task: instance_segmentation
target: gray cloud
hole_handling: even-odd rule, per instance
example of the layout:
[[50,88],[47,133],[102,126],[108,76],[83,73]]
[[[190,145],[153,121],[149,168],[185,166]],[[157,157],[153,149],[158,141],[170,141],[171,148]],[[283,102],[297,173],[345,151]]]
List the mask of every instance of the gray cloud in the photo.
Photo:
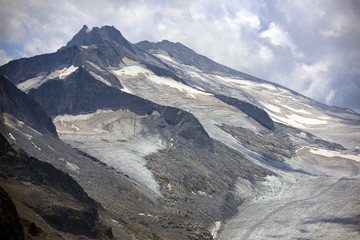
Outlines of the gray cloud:
[[129,41],[136,42],[143,40],[160,41],[164,39],[181,42],[198,52],[228,66],[283,85],[324,103],[360,109],[360,49],[359,45],[360,33],[359,17],[360,7],[359,1],[313,0],[294,1],[276,0],[272,1],[230,0],[221,1],[205,0],[194,1],[186,0],[172,1],[168,0],[156,1],[126,1],[65,0],[60,2],[52,0],[26,1],[2,0],[0,4],[0,32],[0,65],[11,59],[54,51],[64,45],[85,24],[92,26],[113,25],[120,30]]

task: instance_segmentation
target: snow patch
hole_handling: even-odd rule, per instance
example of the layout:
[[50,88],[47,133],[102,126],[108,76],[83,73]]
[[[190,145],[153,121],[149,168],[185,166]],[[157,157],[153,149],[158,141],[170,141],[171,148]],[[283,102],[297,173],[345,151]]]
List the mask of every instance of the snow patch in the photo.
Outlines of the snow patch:
[[[31,142],[36,149],[40,151],[41,151],[41,148],[37,146],[34,142]],[[29,140],[30,140],[30,139],[29,138]]]
[[78,69],[78,67],[74,67],[73,65],[69,67],[65,67],[62,65],[60,66],[50,73],[43,73],[45,72],[38,73],[36,77],[27,80],[21,83],[17,84],[17,87],[21,90],[27,93],[31,89],[40,87],[40,86],[48,81],[57,77],[61,78],[62,79],[69,75]]
[[79,173],[79,169],[81,169],[75,164],[71,163],[67,161],[66,160],[66,165],[65,166],[69,169],[78,173]]
[[213,238],[214,240],[217,236],[217,234],[221,226],[221,221],[215,221],[213,226],[208,230],[210,231]]
[[66,77],[77,70],[79,68],[77,67],[76,67],[72,65],[71,67],[70,65],[70,67],[66,69],[57,76],[61,79],[62,79]]
[[149,70],[141,66],[135,65],[131,65],[133,66],[126,66],[118,70],[112,70],[113,73],[117,75],[123,75],[138,76],[140,74],[149,74],[153,73]]
[[92,118],[96,115],[103,113],[106,113],[115,112],[111,110],[107,110],[99,109],[95,112],[86,114],[70,115],[67,114],[61,115],[56,116],[53,122],[59,121],[63,123],[64,122],[82,121],[88,120]]
[[270,117],[283,123],[297,128],[307,128],[306,125],[310,127],[317,125],[327,124],[327,121],[313,118],[304,117],[296,114],[286,115],[286,117],[281,117],[283,116],[276,115],[270,112],[270,114],[269,112]]
[[91,71],[89,71],[90,74],[97,80],[98,80],[103,83],[107,85],[107,86],[111,86],[111,83],[107,81],[107,80],[102,77]]
[[87,60],[87,64],[88,63],[97,70],[100,71],[105,71],[97,65],[91,61]]
[[314,154],[323,156],[331,158],[333,157],[337,157],[349,159],[358,162],[360,162],[360,155],[346,154],[337,151],[327,150],[325,149],[309,148],[309,152]]
[[280,108],[276,106],[271,104],[267,104],[260,102],[263,106],[269,110],[274,112],[281,113],[281,109]]
[[129,89],[124,86],[122,87],[124,88],[120,89],[120,90],[127,93],[132,94],[132,93]]
[[316,125],[325,124],[328,122],[324,120],[319,120],[319,119],[303,117],[296,114],[290,114],[292,115],[287,115],[287,118],[291,119],[291,120],[302,124],[311,125]]
[[169,87],[177,89],[182,92],[184,92],[184,91],[188,93],[190,97],[195,97],[194,94],[196,94],[213,95],[208,93],[200,91],[184,84],[176,81],[171,78],[157,76],[151,71],[141,66],[135,65],[131,65],[133,66],[126,66],[118,70],[112,70],[113,73],[119,76],[126,75],[133,76],[133,77],[137,76],[141,77],[141,75],[143,75],[154,83],[161,85],[169,86]]
[[10,139],[14,140],[15,141],[16,141],[15,137],[10,133],[8,133]]
[[170,56],[162,54],[153,54],[157,57],[163,59],[170,62],[177,63],[177,62],[173,60]]
[[313,115],[313,114],[303,109],[296,109],[286,105],[283,105],[284,107],[294,112],[301,113],[309,115]]
[[305,126],[300,123],[298,123],[298,122],[291,119],[285,118],[287,117],[282,117],[274,114],[270,112],[269,113],[270,117],[274,120],[288,125],[291,126],[298,128],[305,128]]
[[199,195],[208,197],[212,198],[213,197],[205,192],[201,191],[197,191]]
[[47,145],[50,150],[55,151],[55,149],[54,149],[49,145]]

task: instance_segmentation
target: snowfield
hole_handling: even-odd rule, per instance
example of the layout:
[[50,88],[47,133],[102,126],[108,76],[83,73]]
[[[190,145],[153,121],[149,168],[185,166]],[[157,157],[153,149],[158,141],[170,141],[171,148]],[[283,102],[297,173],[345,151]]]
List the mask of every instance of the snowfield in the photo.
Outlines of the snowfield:
[[[149,80],[156,84],[163,85],[176,89],[182,92],[187,92],[189,96],[194,96],[194,94],[198,94],[211,95],[211,94],[195,89],[184,84],[176,81],[171,78],[164,77],[160,77],[154,74],[153,72],[142,66],[137,65],[133,65],[131,66],[126,66],[118,70],[113,70],[113,73],[121,78],[125,76],[130,76],[134,77],[145,78],[144,77]],[[132,91],[125,88],[126,89],[131,92]],[[122,81],[119,78],[120,82]]]
[[336,157],[350,159],[357,162],[360,162],[360,155],[346,154],[340,152],[323,149],[310,148],[309,151],[311,153],[327,157],[331,158]]
[[151,198],[156,197],[161,197],[160,186],[155,180],[151,171],[146,168],[146,161],[144,157],[159,150],[164,148],[166,145],[160,137],[161,136],[146,135],[147,129],[141,122],[141,117],[127,111],[114,111],[98,110],[97,112],[86,114],[80,114],[75,116],[69,115],[57,116],[54,120],[60,139],[69,144],[87,153],[105,163],[109,166],[122,173],[127,175],[143,189]]
[[50,73],[38,73],[36,77],[27,80],[21,83],[17,84],[17,87],[21,90],[27,93],[31,89],[40,87],[43,84],[50,80],[58,77],[58,78],[62,79],[68,76],[79,68],[72,65],[73,66],[68,67],[60,66],[52,72]]

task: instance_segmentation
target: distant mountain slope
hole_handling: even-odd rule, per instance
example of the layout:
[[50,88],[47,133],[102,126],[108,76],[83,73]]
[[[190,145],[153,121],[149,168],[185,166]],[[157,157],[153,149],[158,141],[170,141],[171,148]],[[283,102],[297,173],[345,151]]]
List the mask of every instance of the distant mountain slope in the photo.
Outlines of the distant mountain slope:
[[212,73],[216,74],[220,73],[228,75],[233,75],[241,77],[247,79],[255,81],[263,82],[267,82],[267,81],[239,71],[233,69],[218,63],[204,56],[197,53],[191,49],[178,42],[174,43],[167,40],[163,40],[163,41],[155,43],[147,41],[142,41],[134,45],[141,49],[150,53],[156,53],[156,51],[162,50],[166,52],[172,58],[180,63],[192,66],[194,66],[200,70],[208,73]]

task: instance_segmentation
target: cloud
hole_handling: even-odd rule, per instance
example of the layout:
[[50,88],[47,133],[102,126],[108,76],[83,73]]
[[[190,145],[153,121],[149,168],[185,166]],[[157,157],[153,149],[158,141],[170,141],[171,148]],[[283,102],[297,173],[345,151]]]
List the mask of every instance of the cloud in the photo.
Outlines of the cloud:
[[274,1],[232,0],[217,1],[213,0],[192,1],[188,0],[159,1],[153,0],[146,1],[108,0],[101,1],[89,0],[65,0],[60,2],[53,0],[21,1],[4,0],[0,1],[0,49],[4,50],[4,59],[52,52],[64,45],[86,24],[90,27],[95,26],[112,25],[119,29],[130,42],[137,42],[142,40],[159,41],[165,39],[176,42],[181,42],[199,53],[230,67],[283,85],[322,102],[334,105],[355,107],[360,109],[360,88],[359,84],[360,74],[360,48],[359,44],[360,34],[360,3],[356,0],[341,1],[333,0],[308,0],[296,1],[278,0]]
[[6,64],[7,63],[12,60],[12,58],[8,56],[6,52],[4,50],[0,49],[0,65]]
[[271,22],[268,27],[268,29],[260,33],[260,37],[269,39],[271,43],[272,44],[276,46],[291,47],[293,45],[289,38],[289,34],[283,30],[282,29],[281,27],[273,22]]

